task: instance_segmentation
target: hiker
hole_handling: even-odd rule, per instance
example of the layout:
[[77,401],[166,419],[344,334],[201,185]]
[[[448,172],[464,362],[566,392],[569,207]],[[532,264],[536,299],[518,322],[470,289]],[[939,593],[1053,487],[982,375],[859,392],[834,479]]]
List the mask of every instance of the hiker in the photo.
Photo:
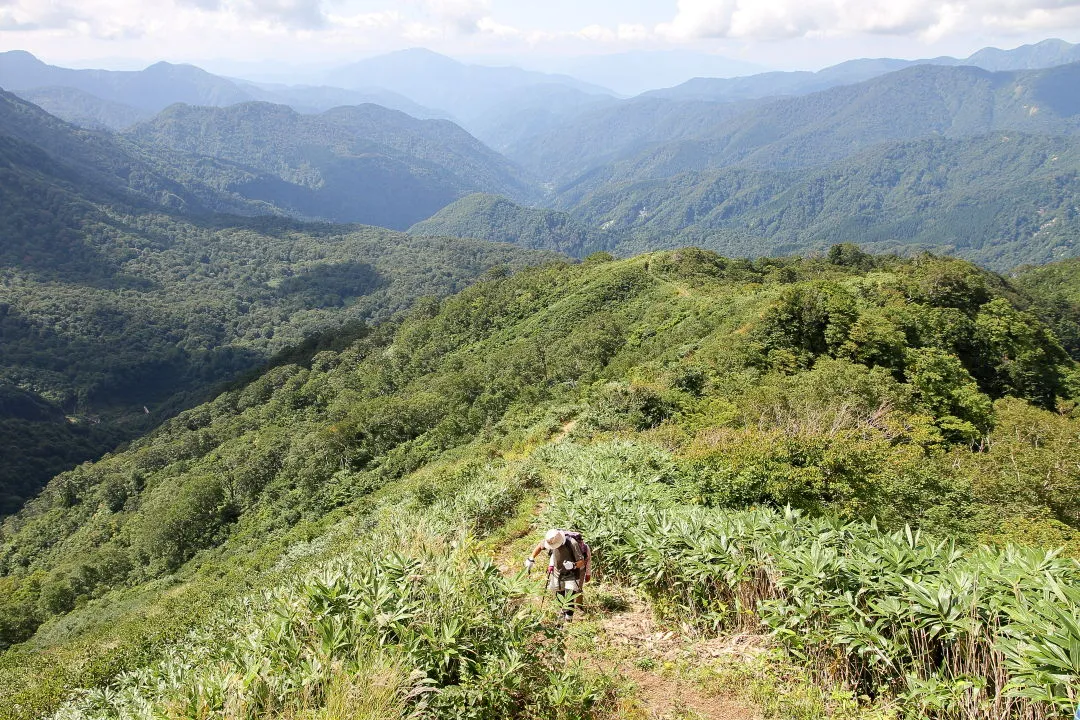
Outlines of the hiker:
[[575,607],[580,608],[584,582],[591,581],[591,550],[578,532],[551,529],[547,532],[543,541],[537,545],[525,562],[526,569],[530,571],[535,563],[535,558],[546,550],[549,554],[548,571],[548,589],[554,592],[557,597],[570,597],[571,602],[565,605],[562,620],[569,622],[572,618]]

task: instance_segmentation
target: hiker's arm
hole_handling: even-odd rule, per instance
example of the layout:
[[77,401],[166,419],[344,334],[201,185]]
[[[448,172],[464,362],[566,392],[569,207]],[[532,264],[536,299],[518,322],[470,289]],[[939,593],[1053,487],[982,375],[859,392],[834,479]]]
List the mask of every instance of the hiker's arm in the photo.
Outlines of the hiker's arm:
[[532,553],[526,559],[525,563],[526,569],[530,570],[535,562],[535,558],[543,552],[544,548],[542,544],[538,544],[534,549]]

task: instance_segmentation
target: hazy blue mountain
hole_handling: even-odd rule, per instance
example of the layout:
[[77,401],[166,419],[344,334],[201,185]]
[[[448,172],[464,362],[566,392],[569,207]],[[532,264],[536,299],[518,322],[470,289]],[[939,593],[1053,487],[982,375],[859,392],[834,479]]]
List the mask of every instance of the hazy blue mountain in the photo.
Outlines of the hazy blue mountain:
[[508,91],[504,94],[501,102],[486,113],[465,123],[466,128],[477,137],[498,151],[503,152],[527,142],[531,138],[544,134],[587,112],[617,106],[619,101],[608,95],[589,94],[560,84],[547,84],[525,87]]
[[420,119],[453,119],[446,111],[423,106],[398,93],[382,88],[362,88],[354,90],[327,86],[315,86],[254,83],[238,80],[237,84],[257,100],[287,105],[300,112],[307,113],[316,113],[343,106],[374,104],[400,111]]
[[590,173],[620,160],[636,156],[651,148],[682,139],[696,137],[708,129],[736,119],[748,112],[749,105],[702,102],[676,102],[654,98],[643,97],[600,106],[569,117],[542,133],[520,138],[504,150],[505,154],[546,181],[552,182],[564,193],[569,185],[589,181]]
[[524,207],[498,196],[478,193],[467,196],[444,208],[433,216],[411,227],[408,233],[419,236],[449,236],[510,243],[526,248],[555,250],[580,258],[598,250],[610,250],[618,240],[615,235],[588,227],[572,218],[569,214],[549,209]]
[[[56,196],[56,189],[77,189],[78,196],[98,202],[116,202],[198,214],[221,212],[256,214],[274,212],[272,206],[225,193],[218,189],[224,178],[248,177],[252,174],[222,162],[210,160],[201,163],[200,176],[183,173],[178,169],[191,161],[170,150],[148,155],[122,137],[108,132],[82,129],[61,120],[13,94],[0,90],[0,136],[8,150],[24,160],[10,163],[8,178],[17,177],[19,181],[8,186],[31,198]],[[9,247],[25,240],[22,234],[14,231],[4,239]],[[39,158],[33,162],[25,159],[31,156]]]
[[254,99],[233,82],[189,65],[177,65],[161,62],[139,71],[76,70],[57,67],[42,62],[30,54],[22,51],[0,52],[0,87],[15,92],[45,87],[71,87],[109,102],[122,104],[145,111],[157,112],[172,104],[179,102],[197,105],[223,106]]
[[728,102],[788,95],[800,95],[819,91],[846,84],[856,83],[911,66],[917,62],[895,59],[860,59],[849,61],[814,72],[807,71],[769,72],[746,76],[722,78],[701,76],[675,86],[646,92],[643,96],[666,99]]
[[158,63],[140,71],[75,70],[48,65],[22,50],[0,53],[0,86],[34,102],[38,101],[51,113],[77,125],[94,128],[124,129],[176,103],[217,107],[253,101],[263,101],[287,105],[300,112],[315,113],[346,105],[377,104],[421,118],[451,119],[450,112],[426,107],[399,93],[381,87],[342,88],[338,87],[257,83],[214,75],[194,66]]
[[609,90],[567,76],[528,71],[515,67],[494,67],[466,64],[428,50],[416,48],[391,53],[364,60],[332,71],[326,78],[329,85],[350,88],[380,87],[402,94],[422,105],[447,111],[466,125],[505,104],[508,94],[527,88],[554,84],[561,85],[586,95],[611,95]]
[[720,74],[706,73],[678,85],[649,91],[645,94],[651,97],[686,100],[704,100],[724,102],[784,95],[798,95],[816,92],[841,85],[859,82],[915,65],[973,66],[992,71],[1003,71],[1043,69],[1080,61],[1080,46],[1056,39],[1049,39],[1033,45],[1026,45],[1010,50],[985,48],[966,58],[941,57],[913,60],[884,58],[851,60],[816,71],[772,72],[736,77],[725,77]]
[[[535,192],[523,172],[450,121],[422,120],[375,105],[337,108],[317,115],[303,115],[285,106],[266,103],[247,103],[226,108],[206,108],[176,105],[126,134],[150,153],[165,149],[235,164],[252,171],[252,177],[230,182],[221,188],[247,199],[269,203],[292,215],[302,218],[364,223],[404,229],[464,195],[476,191],[493,192],[519,199],[530,199]],[[201,177],[199,161],[191,161],[189,174]]]
[[1080,80],[1080,63],[1043,70],[996,74],[973,67],[916,66],[860,83],[803,96],[738,103],[676,103],[656,98],[639,98],[625,108],[650,107],[665,119],[663,125],[631,113],[618,113],[623,105],[585,117],[514,147],[508,154],[543,178],[559,183],[563,207],[575,205],[585,194],[608,183],[641,180],[741,163],[756,168],[791,168],[833,162],[880,143],[938,135],[957,137],[1000,131],[1071,134],[1080,124],[1080,103],[1073,89]]
[[764,69],[759,65],[714,54],[684,50],[662,50],[658,51],[640,51],[580,56],[551,64],[560,71],[585,81],[609,88],[619,93],[630,96],[658,88],[671,87],[695,77],[730,77],[743,76],[760,72]]
[[984,48],[959,63],[973,65],[989,70],[997,71],[1041,69],[1080,61],[1080,44],[1074,44],[1058,39],[1048,39],[1035,44],[1026,45],[1010,50],[1003,50],[995,48]]
[[43,87],[18,91],[15,94],[36,105],[53,115],[80,127],[95,129],[121,130],[153,116],[152,112],[121,103],[102,99],[84,91],[71,87]]

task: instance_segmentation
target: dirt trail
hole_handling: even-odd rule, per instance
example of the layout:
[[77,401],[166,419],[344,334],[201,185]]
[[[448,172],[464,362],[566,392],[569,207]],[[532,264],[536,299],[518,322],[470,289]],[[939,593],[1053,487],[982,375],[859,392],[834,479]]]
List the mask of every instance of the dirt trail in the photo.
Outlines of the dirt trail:
[[[691,641],[675,632],[665,631],[658,627],[645,603],[636,599],[622,610],[605,610],[591,604],[589,595],[596,587],[586,589],[587,619],[596,620],[600,630],[593,639],[596,651],[581,651],[571,654],[615,677],[630,681],[633,687],[632,696],[626,698],[628,714],[618,716],[634,720],[760,720],[761,716],[753,707],[733,699],[708,694],[688,679],[678,677],[672,668],[675,661],[689,658],[702,662],[723,655],[747,655],[755,653],[757,649],[751,636],[738,636],[708,641]],[[511,537],[494,559],[500,570],[507,574],[519,571],[522,552],[515,541],[536,529],[522,527],[522,534]],[[552,444],[565,441],[578,424],[578,419],[569,419],[550,440]],[[538,516],[544,507],[542,499],[533,510],[533,517]]]
[[575,418],[567,421],[563,424],[559,432],[552,438],[552,443],[558,443],[565,439],[574,429],[578,425],[578,420]]
[[758,720],[761,716],[753,707],[734,699],[707,694],[692,682],[678,676],[673,667],[677,660],[690,658],[701,661],[723,654],[755,652],[749,638],[736,638],[692,643],[674,631],[665,631],[658,627],[644,603],[634,602],[627,610],[606,613],[599,623],[601,631],[596,638],[597,653],[582,653],[581,659],[595,663],[608,673],[630,681],[635,689],[632,700],[647,720],[682,720],[691,718],[709,720]]

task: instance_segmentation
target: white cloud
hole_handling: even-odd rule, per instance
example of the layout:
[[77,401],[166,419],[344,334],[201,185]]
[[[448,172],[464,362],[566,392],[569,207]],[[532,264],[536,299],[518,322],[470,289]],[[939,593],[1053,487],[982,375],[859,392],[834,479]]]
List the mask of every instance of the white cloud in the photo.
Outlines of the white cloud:
[[78,22],[84,22],[90,18],[71,4],[54,0],[6,0],[0,3],[0,30],[49,30],[69,27]]
[[964,0],[943,3],[939,0],[679,0],[676,14],[670,22],[660,24],[654,29],[658,36],[674,40],[717,38],[765,39],[865,34],[916,36],[926,39],[936,39],[957,31],[1050,29],[1080,20],[1080,0]]
[[521,36],[522,32],[518,29],[512,26],[499,23],[489,16],[481,18],[477,23],[476,27],[479,32],[501,38],[512,38]]
[[490,0],[423,0],[423,6],[428,16],[439,25],[459,34],[465,35],[474,34],[480,30],[479,26],[482,20],[489,19],[490,11]]
[[283,28],[308,30],[321,28],[326,25],[328,19],[323,4],[323,0],[174,0],[179,7],[188,7],[204,12],[235,16],[245,20]]

